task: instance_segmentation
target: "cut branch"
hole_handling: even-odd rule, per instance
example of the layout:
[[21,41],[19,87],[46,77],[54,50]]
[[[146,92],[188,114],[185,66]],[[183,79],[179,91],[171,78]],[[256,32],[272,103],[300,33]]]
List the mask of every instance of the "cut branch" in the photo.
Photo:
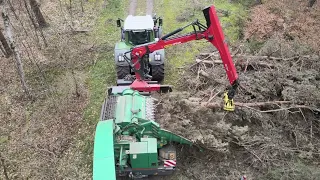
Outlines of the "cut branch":
[[203,76],[204,77],[209,78],[211,76],[203,70],[199,70],[199,75]]

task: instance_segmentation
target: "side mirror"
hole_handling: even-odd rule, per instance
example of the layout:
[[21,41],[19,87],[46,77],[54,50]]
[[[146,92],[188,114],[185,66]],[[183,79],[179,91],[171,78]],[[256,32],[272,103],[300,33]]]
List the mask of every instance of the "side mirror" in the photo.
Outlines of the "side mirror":
[[119,19],[115,22],[117,22],[117,27],[121,27],[121,20]]
[[163,22],[163,19],[161,18],[159,18],[159,26],[162,26]]

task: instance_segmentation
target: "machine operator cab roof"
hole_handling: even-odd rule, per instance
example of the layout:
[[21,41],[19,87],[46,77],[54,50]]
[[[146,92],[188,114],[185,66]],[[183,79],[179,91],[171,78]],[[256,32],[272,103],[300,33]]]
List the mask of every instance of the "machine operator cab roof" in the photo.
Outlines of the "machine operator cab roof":
[[125,20],[124,25],[123,31],[126,32],[127,36],[127,42],[128,42],[133,45],[138,45],[148,43],[152,41],[153,41],[152,36],[152,35],[154,24],[153,18],[149,15],[143,16],[135,16],[129,15]]
[[135,16],[129,15],[125,20],[124,25],[124,29],[125,31],[132,30],[153,30],[154,24],[153,18],[149,15],[143,16]]

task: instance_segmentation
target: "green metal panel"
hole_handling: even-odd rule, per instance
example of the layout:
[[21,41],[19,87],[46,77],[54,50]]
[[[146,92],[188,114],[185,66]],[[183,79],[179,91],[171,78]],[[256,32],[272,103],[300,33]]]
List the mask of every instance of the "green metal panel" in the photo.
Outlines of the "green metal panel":
[[139,154],[148,153],[148,142],[134,142],[130,143],[130,154]]
[[131,47],[132,46],[128,46],[125,42],[118,42],[117,44],[116,42],[115,49],[119,50],[122,49],[128,49],[128,51]]
[[149,154],[147,153],[143,153],[145,154],[130,154],[130,159],[132,168],[149,168]]
[[144,96],[142,96],[136,92],[136,93],[133,94],[133,101],[132,108],[134,112],[137,112],[134,115],[134,117],[140,118],[144,119],[145,117],[146,104],[146,100]]
[[142,143],[143,142],[147,142],[148,148],[147,152],[150,153],[157,153],[157,139],[155,138],[141,138]]
[[141,142],[136,142],[130,143],[130,157],[132,168],[154,168],[158,166],[158,162],[157,143],[157,139],[155,138],[141,138]]
[[148,158],[149,160],[148,165],[149,163],[149,168],[150,168],[154,167],[153,168],[158,166],[158,158],[157,139],[155,138],[141,138],[141,141],[144,142],[148,142],[148,154],[149,158]]
[[114,150],[113,146],[114,142],[113,133],[113,120],[107,120],[105,121],[99,121],[99,122],[96,128],[96,131],[94,143],[94,147],[93,168],[93,180],[116,180],[115,166],[114,155]]
[[141,95],[137,92],[132,90],[133,89],[128,89],[123,92],[122,96],[119,96],[118,101],[117,99],[116,116],[115,123],[119,125],[124,126],[132,122],[138,120],[135,118],[140,118],[144,119],[145,118],[146,110],[146,97],[145,97]]
[[[126,95],[124,96],[120,96],[117,101],[116,114],[115,118],[116,116],[115,122],[116,124],[120,124],[124,126],[125,125],[129,123],[131,123],[131,118],[132,114],[131,110],[132,104],[132,97],[130,95]],[[124,124],[121,124],[122,123]]]
[[149,167],[154,167],[152,168],[158,167],[158,153],[149,153]]
[[130,155],[130,159],[132,168],[149,168],[149,161],[148,146],[148,142],[133,142],[131,143],[130,144],[130,151],[129,149]]

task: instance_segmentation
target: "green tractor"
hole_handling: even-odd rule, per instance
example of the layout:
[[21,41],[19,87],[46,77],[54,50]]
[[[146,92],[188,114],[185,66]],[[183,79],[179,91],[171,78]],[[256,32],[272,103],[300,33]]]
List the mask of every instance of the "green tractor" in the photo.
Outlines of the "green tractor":
[[[124,53],[130,51],[130,49],[139,45],[153,42],[157,41],[161,38],[162,34],[162,18],[148,15],[144,16],[135,16],[129,15],[124,21],[123,27],[121,23],[124,20],[118,19],[117,22],[117,26],[121,28],[121,37],[120,41],[116,43],[114,51],[114,58],[116,64],[117,76],[118,79],[125,79],[127,75],[133,75],[134,73],[129,64],[124,58]],[[149,75],[152,76],[152,81],[156,81],[161,82],[164,78],[164,65],[165,53],[163,48],[154,52],[149,55]],[[129,54],[126,56],[130,59]]]

